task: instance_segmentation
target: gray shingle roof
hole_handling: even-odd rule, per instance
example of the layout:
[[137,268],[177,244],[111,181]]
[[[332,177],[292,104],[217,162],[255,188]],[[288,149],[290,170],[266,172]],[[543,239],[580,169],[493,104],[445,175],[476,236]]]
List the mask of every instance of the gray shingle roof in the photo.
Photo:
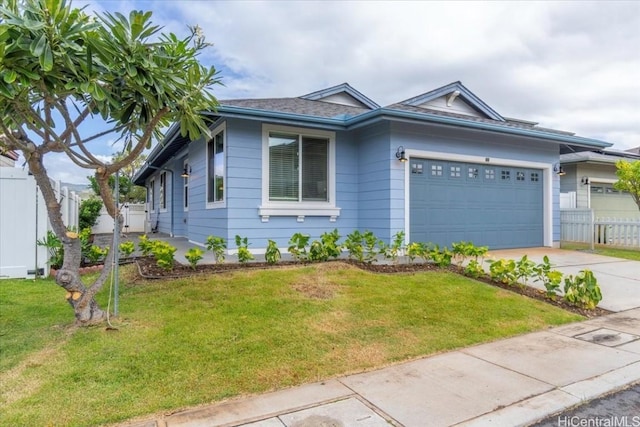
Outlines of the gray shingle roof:
[[222,106],[229,106],[287,113],[304,115],[327,118],[339,118],[343,119],[371,111],[368,109],[321,101],[310,100],[299,98],[268,98],[266,99],[245,99],[225,100],[219,101]]
[[395,103],[384,108],[389,109],[418,113],[429,114],[440,116],[492,124],[512,128],[527,129],[572,136],[575,133],[564,131],[540,127],[535,125],[531,122],[512,120],[500,121],[487,118],[449,112],[409,105],[402,103]]

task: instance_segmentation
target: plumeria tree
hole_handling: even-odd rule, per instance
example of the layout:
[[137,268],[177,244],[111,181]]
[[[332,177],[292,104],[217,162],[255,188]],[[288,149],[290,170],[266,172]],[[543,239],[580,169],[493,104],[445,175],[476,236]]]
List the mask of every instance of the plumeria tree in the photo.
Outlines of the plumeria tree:
[[629,192],[640,210],[640,159],[632,162],[621,160],[616,163],[616,173],[618,180],[613,186],[618,190]]
[[[201,64],[197,57],[208,46],[197,27],[191,28],[187,38],[165,33],[151,22],[151,12],[133,11],[127,17],[118,13],[93,16],[63,0],[3,0],[0,11],[0,148],[21,151],[44,197],[51,226],[64,245],[64,260],[55,281],[67,291],[67,300],[73,308],[77,323],[84,325],[103,322],[107,314],[96,302],[94,297],[107,280],[113,263],[108,259],[99,277],[91,283],[84,283],[79,273],[81,257],[80,242],[76,234],[68,232],[62,220],[61,211],[45,167],[45,160],[50,153],[64,153],[77,165],[92,171],[107,211],[114,219],[119,215],[108,180],[110,176],[132,164],[161,132],[174,122],[182,134],[193,140],[208,132],[207,122],[201,111],[215,109],[217,102],[210,89],[220,83],[216,69]],[[125,153],[111,162],[104,162],[92,152],[92,143],[111,134],[124,141]],[[91,123],[101,119],[104,126],[97,133]]]

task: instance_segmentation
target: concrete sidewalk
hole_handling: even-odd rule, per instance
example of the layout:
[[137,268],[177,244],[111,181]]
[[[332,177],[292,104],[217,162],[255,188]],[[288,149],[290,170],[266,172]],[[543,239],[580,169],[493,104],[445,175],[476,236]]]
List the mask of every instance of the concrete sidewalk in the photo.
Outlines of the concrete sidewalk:
[[218,426],[289,427],[352,426],[373,427],[390,425],[412,427],[437,426],[511,426],[526,425],[568,408],[640,381],[640,308],[590,320],[412,361],[365,373],[353,375],[256,396],[232,400],[126,425],[130,427],[175,427]]

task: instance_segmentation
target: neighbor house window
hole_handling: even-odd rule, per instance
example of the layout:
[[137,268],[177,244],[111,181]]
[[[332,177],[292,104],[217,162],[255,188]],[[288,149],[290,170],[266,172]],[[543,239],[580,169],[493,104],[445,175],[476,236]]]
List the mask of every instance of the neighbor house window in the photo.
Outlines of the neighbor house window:
[[214,131],[214,136],[207,142],[207,203],[211,206],[219,205],[224,202],[225,190],[225,172],[226,168],[225,159],[225,128],[224,125]]
[[153,212],[155,211],[155,180],[151,180],[149,184],[147,201],[148,201],[150,211]]
[[269,132],[269,201],[291,201],[295,202],[308,201],[321,201],[326,202],[328,198],[328,161],[329,139],[327,138],[288,133]]
[[162,210],[166,210],[167,206],[166,202],[167,184],[167,173],[163,171],[160,175],[160,209]]
[[304,221],[304,216],[328,216],[332,222],[338,217],[340,210],[335,204],[336,185],[335,180],[335,132],[274,125],[263,125],[262,190],[262,206],[258,209],[263,222],[269,221],[269,216],[297,216],[299,222]]

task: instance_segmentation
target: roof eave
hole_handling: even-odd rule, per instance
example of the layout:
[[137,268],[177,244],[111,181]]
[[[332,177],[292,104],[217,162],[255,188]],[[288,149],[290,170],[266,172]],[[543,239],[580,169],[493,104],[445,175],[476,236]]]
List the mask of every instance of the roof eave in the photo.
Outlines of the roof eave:
[[488,123],[471,121],[452,117],[447,117],[425,113],[418,113],[382,108],[377,110],[348,119],[346,123],[349,129],[361,127],[372,121],[377,121],[386,118],[394,119],[398,120],[403,119],[407,119],[411,121],[435,123],[445,125],[456,126],[471,129],[477,129],[499,133],[529,137],[593,149],[600,149],[609,147],[613,144],[603,141],[575,136],[556,134],[532,129],[510,128],[504,126]]

